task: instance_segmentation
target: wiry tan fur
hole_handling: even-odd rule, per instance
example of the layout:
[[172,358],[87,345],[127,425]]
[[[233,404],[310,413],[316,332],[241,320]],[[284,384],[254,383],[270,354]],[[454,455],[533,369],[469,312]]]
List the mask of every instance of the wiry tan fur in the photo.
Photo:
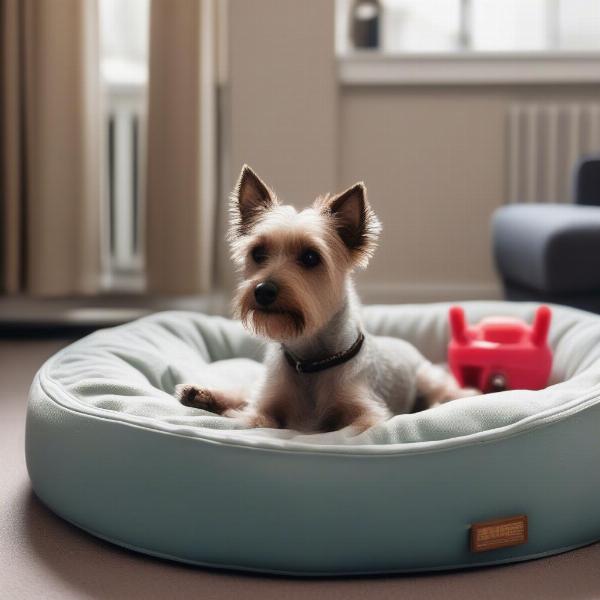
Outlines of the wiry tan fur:
[[[243,420],[248,426],[286,428],[304,431],[326,431],[349,427],[360,432],[396,414],[413,410],[419,395],[425,407],[477,392],[473,390],[461,390],[451,376],[431,364],[412,346],[402,340],[366,335],[361,351],[347,362],[316,373],[299,373],[285,360],[283,348],[299,360],[319,360],[350,348],[361,330],[360,307],[351,278],[354,269],[366,267],[375,249],[381,226],[368,201],[364,184],[358,183],[339,195],[320,196],[311,206],[299,212],[291,206],[282,204],[271,189],[248,167],[244,166],[231,198],[229,239],[233,261],[243,277],[234,299],[234,312],[251,331],[271,341],[265,361],[266,375],[254,391],[207,390],[193,385],[178,386],[181,403]],[[263,307],[254,295],[258,285],[265,282],[276,282],[277,295],[272,304]],[[318,255],[320,263],[309,268],[300,259],[309,250]]]

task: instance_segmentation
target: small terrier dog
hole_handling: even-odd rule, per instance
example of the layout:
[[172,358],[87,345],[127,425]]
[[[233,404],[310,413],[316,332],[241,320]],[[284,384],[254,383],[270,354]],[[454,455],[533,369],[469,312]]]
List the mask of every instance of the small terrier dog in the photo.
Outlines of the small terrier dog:
[[270,341],[265,360],[265,376],[253,392],[206,389],[187,384],[178,386],[177,394],[182,404],[239,419],[248,427],[287,428],[305,432],[324,432],[348,427],[359,433],[397,414],[414,411],[417,405],[427,408],[452,399],[475,394],[477,390],[461,389],[451,375],[427,361],[414,346],[400,339],[369,335],[362,326],[359,303],[352,280],[353,270],[366,267],[375,249],[381,225],[368,203],[365,185],[359,182],[342,193],[317,198],[311,207],[299,212],[289,205],[282,204],[273,191],[245,164],[231,197],[229,238],[233,260],[244,276],[234,301],[236,314],[247,328]]

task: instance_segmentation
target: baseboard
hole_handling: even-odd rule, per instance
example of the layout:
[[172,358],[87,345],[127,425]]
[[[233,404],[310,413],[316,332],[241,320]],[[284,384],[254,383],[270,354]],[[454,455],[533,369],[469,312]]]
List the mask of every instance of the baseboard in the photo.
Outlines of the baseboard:
[[427,282],[403,283],[358,283],[358,291],[364,304],[390,304],[474,300],[500,300],[503,296],[500,284],[489,282],[474,283],[452,282],[431,283]]
[[100,328],[119,325],[154,312],[168,310],[186,310],[227,316],[229,312],[229,296],[222,292],[216,292],[209,294],[191,296],[158,296],[135,294],[122,295],[116,294],[104,294],[93,296],[43,299],[29,296],[0,296],[0,337],[37,336],[59,336],[82,335]]

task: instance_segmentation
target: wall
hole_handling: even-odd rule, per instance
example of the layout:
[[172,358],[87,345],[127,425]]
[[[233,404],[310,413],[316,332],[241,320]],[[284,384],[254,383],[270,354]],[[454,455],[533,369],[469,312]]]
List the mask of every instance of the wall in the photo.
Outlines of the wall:
[[372,88],[354,88],[344,91],[341,107],[341,180],[344,185],[358,176],[366,180],[371,201],[384,225],[380,248],[369,268],[359,279],[374,301],[393,301],[397,298],[407,301],[434,300],[447,297],[495,297],[497,289],[490,258],[488,227],[489,216],[495,207],[501,204],[503,195],[503,125],[501,120],[489,117],[500,110],[498,99],[480,92],[448,89]]
[[[567,101],[597,98],[598,86],[341,86],[337,80],[334,52],[334,26],[333,1],[255,0],[230,0],[229,82],[231,127],[228,153],[232,172],[226,176],[232,184],[242,163],[249,162],[272,183],[283,198],[302,205],[320,192],[343,189],[357,180],[365,180],[372,203],[384,226],[381,244],[369,268],[358,276],[360,291],[367,302],[400,302],[500,297],[500,289],[491,259],[490,216],[506,200],[506,122],[509,103],[518,100]],[[222,252],[219,269],[229,274],[228,256]]]
[[[335,188],[337,180],[337,158],[338,90],[333,49],[334,2],[320,0],[229,0],[228,23],[228,79],[225,83],[225,129],[224,152],[226,156],[221,211],[221,230],[224,229],[226,197],[238,176],[242,164],[248,163],[286,200],[297,205],[306,204],[321,192]],[[232,279],[227,250],[222,246],[216,273],[221,272],[225,285],[231,285]]]
[[384,225],[384,232],[378,252],[369,268],[359,279],[370,301],[414,301],[462,298],[492,298],[501,296],[491,257],[490,216],[507,198],[507,110],[514,101],[567,102],[586,102],[598,97],[598,86],[507,86],[347,87],[342,90],[340,101],[340,188],[360,177],[367,182],[371,200]]

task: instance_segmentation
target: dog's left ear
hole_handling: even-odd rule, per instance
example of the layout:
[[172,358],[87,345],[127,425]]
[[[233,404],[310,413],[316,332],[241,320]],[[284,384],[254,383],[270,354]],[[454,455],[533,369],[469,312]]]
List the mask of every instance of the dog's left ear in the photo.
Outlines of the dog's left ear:
[[335,226],[338,234],[353,256],[356,266],[366,267],[376,247],[378,238],[381,231],[381,224],[371,208],[367,198],[367,190],[363,183],[359,182],[340,194],[329,198],[321,204],[321,211],[329,214],[333,217]]

